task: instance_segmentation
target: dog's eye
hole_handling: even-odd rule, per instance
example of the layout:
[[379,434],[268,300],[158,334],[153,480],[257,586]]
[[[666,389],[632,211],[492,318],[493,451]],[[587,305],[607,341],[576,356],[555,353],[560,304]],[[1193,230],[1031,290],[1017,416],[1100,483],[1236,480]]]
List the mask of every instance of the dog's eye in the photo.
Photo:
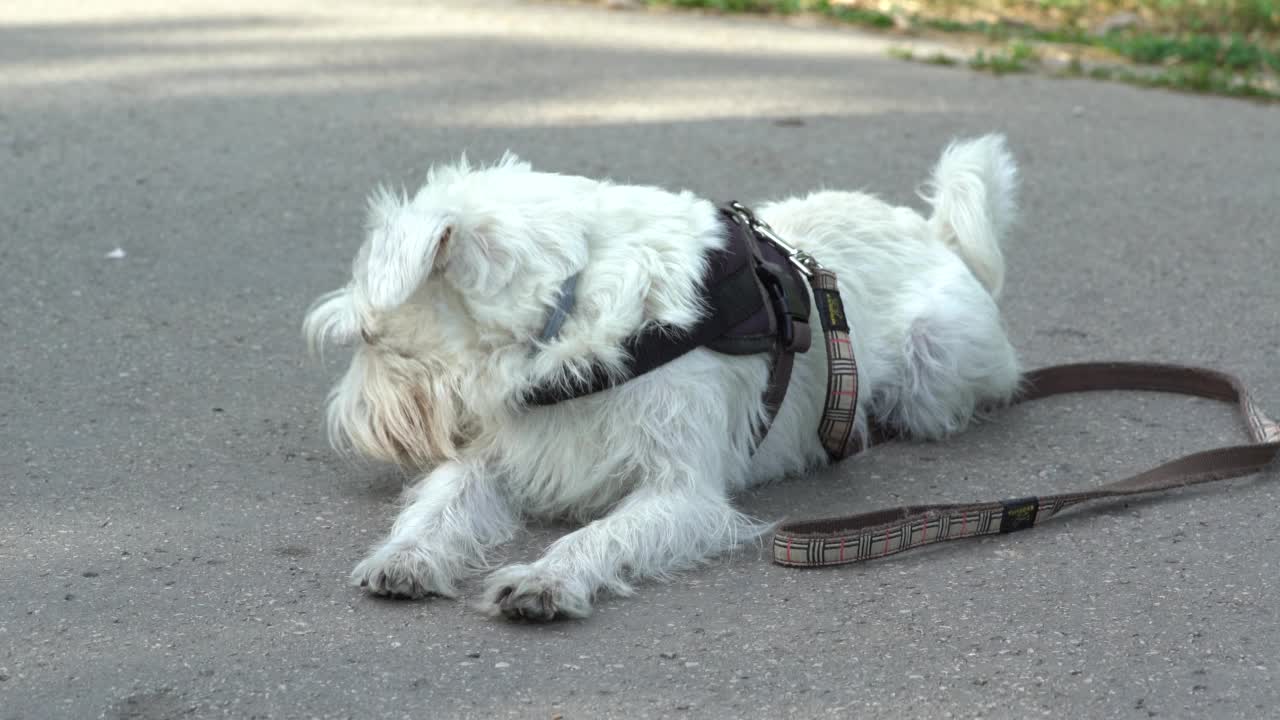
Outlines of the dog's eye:
[[374,345],[374,339],[368,331],[368,330],[362,327],[360,331],[361,336],[364,342],[369,345]]

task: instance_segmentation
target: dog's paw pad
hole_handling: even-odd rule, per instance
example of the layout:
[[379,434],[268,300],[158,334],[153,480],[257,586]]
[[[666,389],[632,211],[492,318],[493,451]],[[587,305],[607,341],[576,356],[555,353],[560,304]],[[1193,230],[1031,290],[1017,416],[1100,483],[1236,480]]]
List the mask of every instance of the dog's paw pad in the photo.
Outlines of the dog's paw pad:
[[522,620],[536,622],[546,622],[560,618],[578,618],[588,616],[591,610],[589,594],[570,590],[567,584],[551,574],[528,565],[514,565],[499,569],[487,579],[483,610],[492,615],[501,615],[510,620]]
[[351,576],[352,585],[357,585],[372,595],[402,599],[419,599],[431,595],[454,596],[454,591],[450,585],[441,581],[425,554],[418,549],[410,547],[398,547],[389,545],[381,548],[357,565]]

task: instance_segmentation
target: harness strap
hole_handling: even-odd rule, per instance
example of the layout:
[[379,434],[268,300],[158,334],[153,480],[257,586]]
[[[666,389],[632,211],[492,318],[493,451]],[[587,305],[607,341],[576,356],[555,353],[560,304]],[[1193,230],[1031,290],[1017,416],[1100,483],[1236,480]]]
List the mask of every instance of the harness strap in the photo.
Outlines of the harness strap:
[[1025,375],[1026,391],[1015,403],[1068,393],[1107,390],[1131,390],[1169,392],[1236,403],[1245,421],[1251,444],[1219,448],[1183,456],[1146,471],[1091,490],[980,503],[907,506],[850,516],[782,524],[774,535],[773,562],[791,567],[819,567],[877,559],[926,545],[963,538],[1012,532],[1033,527],[1067,508],[1093,500],[1140,495],[1252,474],[1266,469],[1280,457],[1280,424],[1264,415],[1236,376],[1204,368],[1145,363],[1100,362],[1050,366]]
[[[762,313],[772,323],[754,263],[746,248],[732,238],[725,251],[712,253],[709,259],[709,272],[714,281],[706,288],[708,305],[715,310],[690,328],[684,329],[661,324],[648,325],[626,339],[622,346],[628,360],[622,374],[610,373],[605,367],[598,365],[586,376],[538,386],[527,390],[523,399],[526,405],[544,406],[596,393],[651,371],[721,337],[740,323]],[[772,335],[766,331],[768,343],[765,348],[772,344]]]
[[[749,238],[748,245],[766,296],[771,306],[770,325],[775,338],[769,351],[769,376],[762,397],[764,413],[755,429],[751,451],[753,455],[763,442],[786,396],[794,364],[794,354],[807,352],[810,346],[811,334],[808,323],[809,305],[804,300],[804,284],[787,265],[789,258],[781,247],[767,244],[769,239],[758,234],[753,215],[740,213],[731,205],[721,208],[721,214]],[[710,347],[722,352],[728,352],[732,344],[718,343]],[[779,261],[780,265],[765,257],[766,247],[770,257]]]
[[762,396],[765,412],[760,424],[755,431],[752,454],[758,449],[766,436],[786,396],[794,364],[794,351],[788,350],[779,345],[770,353],[770,373],[767,386]]
[[[756,226],[728,209],[720,209],[727,238],[726,246],[709,254],[704,278],[704,298],[709,312],[689,329],[651,323],[623,341],[625,365],[614,371],[597,364],[585,376],[564,378],[527,389],[522,398],[524,405],[544,406],[596,393],[645,374],[700,347],[731,355],[770,354],[770,376],[763,398],[766,409],[765,419],[756,430],[756,444],[763,439],[786,392],[793,364],[793,354],[807,352],[810,341],[809,320],[810,304],[803,279],[788,260],[789,254],[756,233]],[[571,299],[573,277],[564,284],[558,304],[547,322],[547,327],[558,331],[557,313],[567,297]],[[542,341],[549,332],[544,328]]]
[[575,273],[563,281],[558,293],[556,303],[552,311],[547,317],[542,330],[536,338],[538,343],[547,343],[557,338],[564,323],[576,304],[576,290],[579,279],[581,273]]

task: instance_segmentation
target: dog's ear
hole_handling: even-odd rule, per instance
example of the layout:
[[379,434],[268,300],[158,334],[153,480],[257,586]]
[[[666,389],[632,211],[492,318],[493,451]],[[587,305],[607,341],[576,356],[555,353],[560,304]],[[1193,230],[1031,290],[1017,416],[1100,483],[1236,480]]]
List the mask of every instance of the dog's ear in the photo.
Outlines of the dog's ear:
[[[526,267],[539,256],[538,248],[530,246],[524,214],[502,203],[494,203],[468,184],[468,178],[480,171],[474,171],[464,156],[457,165],[429,170],[426,187],[412,202],[403,194],[379,187],[369,199],[368,226],[371,240],[365,270],[365,289],[373,309],[391,309],[404,303],[431,273],[438,270],[453,287],[464,294],[491,297],[509,285],[518,267]],[[531,166],[508,152],[495,167],[485,169],[485,173],[531,173]]]
[[442,268],[445,280],[464,296],[491,297],[499,292],[511,282],[517,267],[532,267],[522,253],[528,243],[521,237],[512,235],[503,229],[520,225],[521,219],[517,216],[503,218],[501,209],[482,216],[475,213],[456,225],[446,253],[438,256],[437,266]]
[[437,213],[426,214],[414,212],[403,195],[398,196],[381,187],[369,200],[369,224],[371,239],[365,270],[365,289],[371,305],[376,309],[394,308],[404,303],[433,269],[443,264],[454,232],[454,225],[450,217]]
[[[532,166],[508,150],[495,165],[485,168],[473,168],[464,154],[456,165],[431,169],[428,174],[428,187],[459,188],[456,194],[451,194],[451,239],[445,251],[436,256],[435,268],[440,269],[447,282],[464,295],[476,297],[494,297],[510,284],[518,270],[533,269],[546,250],[530,245],[530,213],[518,207],[531,186],[527,180],[518,176],[532,173]],[[519,190],[512,196],[506,191],[490,192],[491,187],[507,188],[512,181]],[[479,184],[469,183],[469,177],[483,177]]]

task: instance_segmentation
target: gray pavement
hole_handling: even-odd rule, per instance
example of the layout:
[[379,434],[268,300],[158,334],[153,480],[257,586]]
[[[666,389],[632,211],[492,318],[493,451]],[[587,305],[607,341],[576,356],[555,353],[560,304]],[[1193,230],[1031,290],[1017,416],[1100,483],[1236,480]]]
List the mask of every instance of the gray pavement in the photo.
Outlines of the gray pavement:
[[[950,545],[859,568],[787,571],[752,550],[628,599],[607,599],[590,620],[535,628],[485,619],[460,602],[378,602],[345,585],[348,571],[389,522],[402,477],[387,467],[341,462],[323,443],[321,402],[343,359],[321,366],[304,359],[298,323],[312,297],[341,283],[362,229],[364,194],[379,180],[415,184],[429,163],[468,153],[489,160],[509,146],[543,168],[693,189],[709,197],[755,200],[822,187],[867,188],[903,204],[952,135],[1005,130],[1024,171],[1024,221],[1010,248],[1007,321],[1028,365],[1107,356],[1212,364],[1241,373],[1265,405],[1280,411],[1280,172],[1280,116],[1274,108],[1083,81],[988,76],[889,60],[885,41],[848,30],[750,20],[519,3],[360,2],[107,0],[90,4],[62,0],[0,6],[0,565],[0,718],[907,717],[1280,717],[1279,497],[1276,473],[1216,488],[1072,513],[1032,533]],[[1098,483],[1182,452],[1244,438],[1229,409],[1205,402],[1125,394],[1058,399],[1015,410],[947,444],[893,446],[743,498],[743,507],[766,518],[847,512],[912,502],[984,499]],[[528,557],[563,529],[536,528],[511,546],[510,558]]]

